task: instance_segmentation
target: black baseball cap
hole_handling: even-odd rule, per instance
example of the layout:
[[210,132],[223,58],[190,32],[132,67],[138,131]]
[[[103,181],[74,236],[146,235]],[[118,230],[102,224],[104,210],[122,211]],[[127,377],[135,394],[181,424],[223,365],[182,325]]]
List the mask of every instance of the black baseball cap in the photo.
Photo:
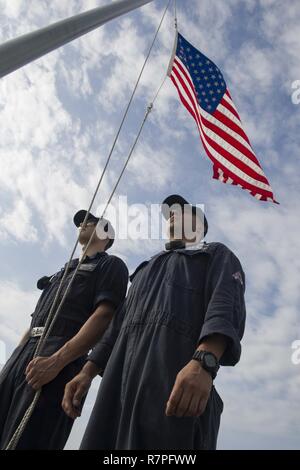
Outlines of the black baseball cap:
[[[105,232],[109,232],[109,237],[110,235],[109,241],[105,249],[106,250],[110,248],[113,245],[115,236],[115,232],[111,224],[107,219],[103,218],[102,217],[103,224],[103,228]],[[82,222],[83,222],[88,211],[84,210],[80,210],[73,216],[73,221],[76,227],[79,227]],[[99,222],[100,218],[95,216],[91,213],[89,213],[86,222],[93,222],[96,224]]]
[[170,215],[170,211],[173,205],[177,204],[181,206],[182,208],[186,208],[186,205],[188,205],[193,214],[198,215],[199,218],[203,221],[204,227],[204,235],[205,237],[208,230],[208,223],[204,213],[203,212],[200,208],[191,204],[181,196],[179,195],[174,194],[167,197],[162,203],[162,213],[165,219],[169,219]]

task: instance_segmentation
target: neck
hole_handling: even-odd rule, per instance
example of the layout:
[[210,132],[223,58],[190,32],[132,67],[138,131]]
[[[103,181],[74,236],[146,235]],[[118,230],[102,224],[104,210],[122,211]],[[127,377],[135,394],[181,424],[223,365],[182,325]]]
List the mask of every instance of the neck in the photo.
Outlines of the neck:
[[[102,252],[104,251],[104,247],[102,243],[98,243],[96,244],[90,244],[90,245],[87,250],[85,254],[87,256],[92,256],[96,254],[98,252]],[[80,258],[82,257],[83,253],[85,250],[85,246],[82,247],[82,252]]]
[[165,245],[166,250],[170,250],[177,249],[185,248],[185,244],[184,240],[178,239],[170,239]]

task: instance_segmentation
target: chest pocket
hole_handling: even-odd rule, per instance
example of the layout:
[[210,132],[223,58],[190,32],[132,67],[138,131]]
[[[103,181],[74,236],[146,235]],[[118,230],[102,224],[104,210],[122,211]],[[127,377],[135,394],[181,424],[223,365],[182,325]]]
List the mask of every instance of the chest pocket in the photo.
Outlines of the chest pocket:
[[200,253],[192,255],[177,253],[177,257],[170,265],[167,270],[166,283],[175,289],[180,289],[181,292],[200,295],[203,294],[203,290],[206,268],[208,257],[206,253]]
[[78,272],[78,273],[87,272],[91,272],[95,270],[96,266],[96,264],[94,263],[90,264],[83,264],[79,267]]
[[[91,293],[93,288],[93,284],[94,274],[97,264],[95,263],[87,263],[80,266],[75,276],[67,295],[69,301],[74,301],[81,303],[81,304],[90,301]],[[74,274],[74,269],[67,276],[65,283],[65,287],[67,287]]]

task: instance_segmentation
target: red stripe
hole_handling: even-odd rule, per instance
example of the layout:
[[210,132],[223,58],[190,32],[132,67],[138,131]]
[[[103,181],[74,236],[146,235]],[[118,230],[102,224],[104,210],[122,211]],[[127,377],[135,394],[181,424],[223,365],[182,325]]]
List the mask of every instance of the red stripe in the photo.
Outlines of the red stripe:
[[205,125],[212,130],[226,141],[228,142],[251,160],[260,167],[259,161],[257,159],[254,153],[251,151],[233,136],[219,127],[215,124],[208,120],[203,116],[201,116],[201,117],[204,123],[205,120]]
[[[254,155],[245,147],[241,143],[212,123],[208,121],[201,115],[201,120],[206,127],[207,127],[225,140],[250,159],[260,167],[259,163]],[[235,155],[229,152],[229,153],[233,158],[232,163],[236,164],[237,167],[239,162],[244,165],[246,165],[249,170],[247,173],[252,174],[255,179],[264,183],[269,184],[269,183],[266,177],[258,173],[253,169],[245,163],[240,161]],[[203,128],[203,132],[207,135],[207,134]],[[214,143],[214,141],[210,136],[210,138]],[[224,148],[221,145],[220,148]]]
[[225,107],[241,122],[241,120],[236,110],[232,107],[230,103],[227,102],[224,98],[223,96],[220,102],[220,104],[221,104]]
[[[178,79],[178,80],[184,89],[189,98],[194,111],[193,111],[198,118],[196,122],[200,125],[201,116],[197,106],[196,107],[195,101],[198,103],[197,99],[195,94],[192,95],[190,91],[186,85],[182,77],[178,71],[174,68],[172,71],[176,76]],[[193,88],[192,88],[193,90],[195,89]]]
[[217,109],[212,113],[213,116],[228,127],[230,128],[242,137],[251,145],[247,136],[241,127],[240,127],[236,124],[229,118],[222,113]]
[[240,184],[242,187],[254,192],[256,194],[261,194],[265,196],[266,197],[270,197],[274,198],[272,192],[267,191],[263,189],[257,187],[245,181],[222,165],[219,161],[215,159],[206,146],[206,144],[201,137],[202,142],[207,154],[217,168],[219,168],[233,180],[236,184]]
[[[259,200],[262,201],[268,201],[267,196],[261,195],[263,194],[254,191],[250,191],[250,190],[244,187],[241,188],[244,190],[249,191],[250,194],[255,197],[258,193],[261,196]],[[214,164],[213,169],[213,178],[216,179],[221,182],[225,182],[220,179],[220,176],[218,172],[218,169]],[[273,195],[271,198],[274,203],[279,204],[279,203],[274,200]],[[225,174],[224,175],[223,173],[222,178],[225,179]],[[232,185],[236,185],[236,183],[231,183]],[[226,180],[227,182],[227,177]]]
[[[236,124],[230,119],[216,109],[212,114],[212,115],[220,121],[224,123],[225,125],[233,130],[246,140],[250,146],[251,146],[250,142],[247,136],[241,127],[240,127]],[[183,76],[185,77],[189,84],[191,88],[195,91],[195,88],[193,83],[190,77],[186,72],[182,66],[175,57],[174,61],[180,70]],[[173,65],[173,71],[177,71],[176,70]],[[230,96],[229,93],[228,91],[228,95]]]
[[[182,94],[178,85],[174,77],[171,74],[171,79],[176,87],[180,98],[183,104],[195,120],[198,128],[200,125],[200,124],[198,120],[199,116],[195,114],[195,113],[191,107],[190,105]],[[199,132],[199,129],[198,130]]]
[[[202,117],[199,113],[198,115],[196,110],[193,111],[190,105],[186,100],[181,93],[179,88],[175,82],[177,81],[171,77],[173,82],[175,83],[181,99],[183,103],[201,128],[201,129],[209,143],[216,151],[230,162],[234,164],[237,168],[244,172],[247,175],[259,181],[260,180],[256,177],[257,173],[244,163],[238,160],[223,148],[210,138],[206,134],[202,126]],[[175,68],[172,72],[173,72],[179,80],[181,85],[184,89],[190,100],[193,100],[190,92],[179,73]],[[210,153],[207,148],[203,141],[201,134],[200,135],[201,139],[206,150],[209,154],[210,158],[212,158],[219,163]],[[240,179],[238,181],[243,181],[247,184],[249,184],[251,188],[256,186],[254,186],[237,176],[235,177]],[[260,189],[256,188],[260,191],[268,191],[258,188]],[[269,184],[267,180],[262,182]],[[262,177],[258,174],[259,178]],[[230,172],[234,175],[235,173]]]
[[223,147],[221,146],[214,140],[206,134],[204,129],[201,127],[202,130],[205,135],[207,141],[214,149],[216,151],[228,161],[233,164],[247,175],[256,180],[264,183],[269,185],[267,179],[258,174],[250,167],[245,163],[239,160],[233,155]]
[[[175,62],[178,67],[180,70],[183,76],[185,77],[193,91],[195,92],[195,88],[193,83],[189,74],[186,73],[186,72],[180,63],[175,58]],[[174,66],[173,69],[174,71]]]
[[[176,76],[184,89],[192,103],[194,110],[192,109],[190,104],[186,100],[182,94],[181,94],[179,86],[177,86],[176,79],[171,76],[171,78],[178,91],[181,100],[184,105],[201,128],[207,139],[208,139],[214,144],[213,147],[216,145],[222,150],[222,152],[216,149],[221,155],[224,152],[230,157],[224,157],[236,165],[237,161],[236,156],[232,162],[232,157],[230,153],[226,151],[206,135],[202,127],[201,122],[202,116],[200,115],[198,110],[195,110],[195,105],[193,102],[190,92],[179,73],[174,67],[172,71]],[[218,166],[223,170],[223,172],[229,175],[231,179],[236,180],[240,184],[253,192],[255,188],[255,193],[270,195],[271,193],[268,191],[257,187],[247,182],[229,170],[225,167],[217,160],[213,156],[209,151],[204,140],[203,141],[202,137],[200,133],[200,138],[209,158]],[[243,171],[247,174],[247,173],[244,169],[250,170],[253,175],[254,171],[242,162],[238,162],[242,164],[243,168],[239,168]],[[177,63],[178,67],[182,70],[184,75],[190,83],[190,81],[184,72],[183,68]],[[191,82],[191,86],[194,91],[194,87]],[[269,184],[267,180],[263,182]],[[233,125],[232,121],[230,121]],[[257,176],[261,177],[260,175]]]

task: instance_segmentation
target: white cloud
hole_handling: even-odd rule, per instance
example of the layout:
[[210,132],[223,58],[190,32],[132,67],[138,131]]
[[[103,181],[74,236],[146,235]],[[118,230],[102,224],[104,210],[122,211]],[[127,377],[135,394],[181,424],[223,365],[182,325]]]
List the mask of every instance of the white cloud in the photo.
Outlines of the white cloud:
[[[300,11],[298,1],[281,2],[276,0],[238,2],[228,1],[179,2],[179,30],[222,68],[250,139],[271,182],[280,206],[260,203],[243,191],[211,180],[211,162],[206,158],[198,158],[203,152],[195,124],[179,102],[176,91],[168,78],[116,193],[129,195],[129,202],[159,202],[169,193],[182,192],[187,199],[206,204],[210,226],[208,240],[222,240],[238,254],[246,271],[248,317],[241,362],[235,369],[223,370],[218,381],[225,408],[220,438],[221,447],[296,446],[294,435],[300,418],[297,408],[299,389],[299,369],[290,362],[292,340],[299,339],[299,224],[297,208],[299,204],[299,131],[299,108],[290,103],[290,82],[300,78],[299,60],[300,44],[298,30]],[[126,105],[161,15],[165,2],[154,2],[133,15],[118,20],[85,36],[6,77],[0,81],[0,186],[1,192],[0,239],[3,243],[3,256],[10,244],[22,259],[23,249],[32,250],[32,259],[36,261],[56,245],[63,245],[62,257],[73,242],[74,233],[70,231],[70,220],[76,209],[87,207],[109,151]],[[164,76],[173,44],[174,34],[172,14],[168,14],[145,72],[132,109],[94,206],[96,211],[107,199],[128,152],[146,107]],[[2,26],[0,36],[4,40],[107,2],[92,0],[73,1],[61,0],[32,2],[0,0]],[[38,295],[36,291],[29,291],[21,284],[24,274],[16,270],[15,281],[0,283],[1,334],[13,347],[26,326]],[[118,240],[113,246],[133,270],[135,264],[162,248],[162,241]],[[76,424],[69,445],[74,448],[78,446],[95,394],[94,388],[81,421]],[[34,287],[36,280],[27,265],[26,274]]]
[[8,352],[20,341],[21,337],[29,327],[31,320],[30,314],[34,311],[35,305],[39,294],[36,290],[34,291],[23,290],[18,284],[10,282],[2,281],[0,283],[0,339],[6,343]]

